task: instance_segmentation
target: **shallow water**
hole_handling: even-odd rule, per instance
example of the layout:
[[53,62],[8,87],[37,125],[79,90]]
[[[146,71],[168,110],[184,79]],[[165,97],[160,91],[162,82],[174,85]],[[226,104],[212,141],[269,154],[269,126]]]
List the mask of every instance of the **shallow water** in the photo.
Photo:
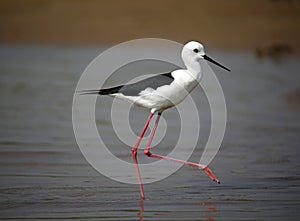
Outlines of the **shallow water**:
[[[46,219],[63,220],[249,220],[298,220],[300,213],[300,172],[299,156],[300,126],[299,103],[291,103],[286,99],[286,95],[300,88],[299,58],[287,57],[275,61],[270,59],[258,60],[251,54],[236,52],[212,52],[210,55],[230,67],[233,72],[227,73],[214,68],[223,88],[227,104],[228,117],[226,133],[220,150],[210,165],[221,181],[220,185],[213,183],[200,171],[185,166],[164,180],[145,185],[146,200],[140,201],[138,186],[116,182],[100,174],[90,166],[81,153],[76,143],[72,127],[72,101],[77,82],[81,74],[90,61],[101,52],[102,48],[77,48],[18,46],[0,46],[0,91],[1,97],[0,120],[0,220],[42,220]],[[110,97],[97,100],[97,128],[107,139],[108,144],[115,155],[131,163],[130,147],[121,143],[111,131],[111,123],[108,117],[109,107]],[[176,142],[180,127],[177,109],[171,109],[164,114],[164,118],[168,125],[168,131],[160,144],[155,147],[155,152],[168,153]],[[198,146],[203,148],[209,132],[210,117],[206,99],[201,89],[197,87],[192,95],[200,109],[201,128]],[[130,123],[134,132],[138,133],[148,113],[142,109],[132,109],[130,113]],[[190,160],[198,163],[201,156],[201,148],[196,148]],[[110,84],[118,83],[132,77],[129,70],[128,75],[124,75],[122,79],[112,78]],[[165,72],[164,66],[159,64],[152,70]],[[138,157],[143,162],[148,162],[142,154]],[[122,132],[127,133],[127,129],[121,125]]]

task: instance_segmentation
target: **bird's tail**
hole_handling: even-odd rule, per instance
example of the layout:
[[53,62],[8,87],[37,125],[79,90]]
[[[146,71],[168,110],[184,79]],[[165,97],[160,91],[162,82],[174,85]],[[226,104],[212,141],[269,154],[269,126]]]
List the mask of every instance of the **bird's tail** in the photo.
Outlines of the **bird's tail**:
[[104,95],[108,95],[118,93],[120,90],[124,85],[120,85],[120,86],[113,87],[111,88],[101,89],[85,90],[79,91],[80,94],[85,95],[91,94]]

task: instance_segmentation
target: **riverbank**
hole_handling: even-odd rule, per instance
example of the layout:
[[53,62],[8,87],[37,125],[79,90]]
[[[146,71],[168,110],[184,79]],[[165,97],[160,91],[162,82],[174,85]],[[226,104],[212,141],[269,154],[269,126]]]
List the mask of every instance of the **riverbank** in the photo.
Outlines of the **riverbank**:
[[113,44],[131,39],[150,37],[164,38],[184,43],[192,39],[201,41],[209,48],[225,50],[246,50],[266,54],[272,48],[283,48],[291,53],[300,53],[300,29],[296,27],[300,22],[300,1],[259,0],[249,1],[210,1],[206,0],[196,1],[162,1],[155,0],[150,2],[134,0],[128,1],[97,1],[93,0],[85,1],[71,1],[67,0],[39,1],[35,0],[19,1],[0,1],[1,12],[0,17],[0,44],[35,44],[58,45],[94,45]]

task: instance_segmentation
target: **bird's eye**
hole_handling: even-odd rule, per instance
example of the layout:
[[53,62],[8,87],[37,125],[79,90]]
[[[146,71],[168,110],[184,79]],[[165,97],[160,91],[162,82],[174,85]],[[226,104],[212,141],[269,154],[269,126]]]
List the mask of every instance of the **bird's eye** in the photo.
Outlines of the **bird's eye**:
[[192,50],[196,53],[198,53],[200,51],[197,49]]

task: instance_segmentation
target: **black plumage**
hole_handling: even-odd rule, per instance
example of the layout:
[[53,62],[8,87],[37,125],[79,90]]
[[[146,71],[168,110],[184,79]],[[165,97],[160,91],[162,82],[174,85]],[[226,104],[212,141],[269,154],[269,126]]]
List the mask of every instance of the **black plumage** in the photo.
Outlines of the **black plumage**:
[[162,74],[150,77],[132,84],[122,85],[114,87],[97,90],[86,90],[82,91],[84,95],[85,94],[93,94],[108,95],[118,93],[120,93],[126,96],[138,96],[140,92],[148,88],[156,89],[164,85],[169,85],[174,81],[174,77],[169,73],[164,73],[166,74]]

